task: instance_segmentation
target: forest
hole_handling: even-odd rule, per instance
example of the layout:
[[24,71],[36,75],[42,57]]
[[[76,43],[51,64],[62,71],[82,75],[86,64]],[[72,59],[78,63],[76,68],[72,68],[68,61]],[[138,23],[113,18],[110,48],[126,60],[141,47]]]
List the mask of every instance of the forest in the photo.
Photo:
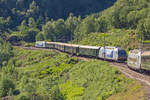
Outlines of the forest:
[[[141,39],[148,40],[149,40],[149,26],[150,28],[149,21],[149,4],[148,0],[141,0],[143,1],[137,0],[138,1],[130,0],[126,0],[122,1],[122,0],[105,2],[96,0],[94,2],[86,1],[83,3],[80,2],[80,4],[84,4],[79,10],[75,8],[74,7],[78,7],[79,5],[78,6],[74,5],[73,7],[71,6],[70,2],[74,4],[78,4],[79,2],[74,3],[73,1],[68,1],[68,7],[64,0],[62,3],[65,3],[67,7],[62,7],[58,5],[62,2],[56,3],[59,7],[55,7],[60,10],[54,12],[62,12],[63,8],[68,8],[69,10],[64,10],[70,13],[63,13],[64,15],[60,14],[60,16],[56,14],[51,14],[49,13],[51,9],[46,8],[47,6],[43,7],[42,8],[42,4],[48,4],[49,4],[47,0],[43,3],[44,1],[41,3],[34,1],[29,1],[25,3],[24,2],[23,0],[19,0],[16,2],[15,0],[11,2],[6,2],[5,0],[1,0],[0,4],[2,5],[0,9],[1,13],[0,22],[0,33],[2,38],[12,43],[15,42],[24,41],[28,43],[31,43],[36,41],[37,40],[55,41],[64,42],[68,42],[72,40],[75,42],[73,43],[79,43],[91,33],[99,34],[100,33],[108,33],[108,34],[113,30],[118,30],[118,29],[130,31],[129,36],[134,36],[133,38],[139,42],[140,44],[141,40]],[[107,5],[105,7],[99,6],[101,10],[97,11],[98,9],[95,8],[98,3],[98,2]],[[76,10],[69,11],[72,9],[69,9],[70,6],[75,9]],[[89,10],[88,8],[88,4],[90,4],[91,8]],[[79,11],[81,13],[76,14],[76,12],[75,11]],[[81,9],[84,5],[86,9]],[[57,18],[53,15],[55,15],[60,18]],[[87,13],[88,10],[91,13]],[[4,7],[8,7],[7,9]],[[53,7],[55,4],[54,2]],[[51,6],[48,6],[49,7],[51,8]],[[104,9],[107,8],[108,6],[108,9]],[[83,10],[84,14],[82,12]],[[3,6],[6,5],[8,6]],[[119,33],[122,34],[124,33]]]
[[[141,87],[132,80],[125,79],[117,69],[113,68],[105,62],[100,62],[96,60],[85,62],[86,61],[81,61],[76,58],[68,57],[65,53],[57,54],[52,51],[47,52],[43,51],[34,51],[19,49],[12,46],[15,45],[29,46],[34,45],[35,41],[50,41],[65,42],[77,44],[100,46],[104,46],[104,35],[106,38],[106,46],[119,46],[124,48],[128,51],[135,48],[139,48],[142,42],[149,42],[150,38],[150,0],[108,0],[110,1],[102,0],[37,0],[0,0],[0,97],[10,96],[14,96],[15,100],[30,100],[31,97],[37,97],[42,99],[40,100],[85,100],[89,99],[94,100],[105,100],[116,94],[121,93],[128,95],[120,96],[124,100],[134,92],[141,88]],[[125,87],[132,87],[130,91]],[[102,91],[93,91],[97,88]],[[92,76],[96,78],[92,80]],[[101,77],[105,77],[103,81]],[[79,80],[80,76],[82,80]]]
[[11,29],[15,29],[17,25],[18,26],[19,26],[23,20],[29,20],[30,17],[34,19],[39,27],[42,25],[40,24],[45,24],[48,20],[52,20],[52,19],[56,20],[60,18],[65,19],[69,16],[70,13],[74,13],[75,16],[80,16],[83,18],[87,15],[93,13],[97,13],[95,12],[101,11],[112,5],[115,1],[116,0],[110,0],[109,2],[104,0],[93,0],[95,1],[87,0],[81,0],[83,1],[77,0],[55,0],[38,0],[40,1],[32,0],[10,0],[12,1],[4,0],[0,0],[0,21],[2,25],[1,27],[2,31],[7,30],[6,27]]

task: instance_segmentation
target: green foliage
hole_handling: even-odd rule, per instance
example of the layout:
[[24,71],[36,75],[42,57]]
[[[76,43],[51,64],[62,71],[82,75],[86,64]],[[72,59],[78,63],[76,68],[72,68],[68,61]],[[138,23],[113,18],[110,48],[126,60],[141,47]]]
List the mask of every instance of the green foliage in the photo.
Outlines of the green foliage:
[[13,49],[10,43],[8,43],[4,41],[0,38],[0,67],[5,60],[7,62],[13,55]]
[[117,29],[113,29],[108,32],[104,33],[91,33],[86,37],[85,37],[80,41],[78,42],[74,40],[74,44],[75,43],[86,45],[99,46],[104,46],[104,34],[105,36],[106,46],[118,46],[124,48],[126,48],[126,50],[130,50],[132,47],[132,49],[140,47],[139,46],[137,38],[137,35],[135,30],[123,30]]
[[19,94],[15,99],[16,100],[30,100],[30,99],[27,93],[21,93],[23,94]]
[[36,93],[37,81],[33,79],[30,79],[26,77],[23,77],[20,82],[21,82],[20,85],[21,91],[22,93],[26,92],[27,93],[31,93],[28,95],[31,95],[35,93]]
[[60,19],[56,21],[49,21],[46,23],[47,24],[43,26],[42,29],[42,33],[44,34],[45,38],[45,40],[60,41],[66,41],[68,33],[68,31],[66,27],[65,23],[63,19]]
[[93,16],[88,16],[90,17],[87,17],[83,20],[81,24],[78,25],[75,31],[74,36],[75,40],[78,41],[82,40],[82,38],[87,37],[89,33],[94,32],[98,32],[98,30],[99,30],[97,26],[98,26],[98,22],[96,20]]
[[45,98],[49,98],[49,100],[64,100],[63,96],[60,91],[57,85],[59,80],[72,66],[72,65],[77,63],[79,61],[75,58],[68,58],[68,57],[65,53],[57,54],[49,49],[46,53],[45,50],[30,50],[16,49],[15,47],[14,52],[15,56],[12,58],[6,66],[6,68],[4,65],[3,72],[15,80],[17,84],[17,88],[20,90],[21,94],[16,97],[19,98],[25,98],[24,95],[24,93],[31,93],[26,97],[32,97],[32,94],[35,94],[41,97]]
[[35,28],[31,28],[27,30],[26,29],[25,33],[22,34],[22,39],[27,42],[35,42],[35,38],[39,31],[39,30]]
[[[95,100],[104,100],[109,97],[117,93],[124,92],[132,81],[128,79],[127,79],[123,76],[121,74],[117,69],[111,66],[106,62],[104,62],[97,60],[81,61],[74,57],[71,57],[64,53],[57,53],[51,50],[27,50],[16,48],[14,50],[14,57],[10,59],[8,63],[4,64],[2,72],[9,77],[14,81],[16,87],[17,95],[15,98],[17,100],[28,100],[34,97],[43,100],[43,99],[50,100],[88,100],[86,99]],[[99,36],[104,37],[104,33]],[[4,92],[3,89],[2,92]]]
[[11,80],[7,78],[5,77],[7,76],[3,76],[0,82],[0,97],[4,97],[7,96],[11,88],[13,91],[15,89],[15,85],[12,80]]
[[98,19],[97,18],[99,27],[99,32],[107,32],[108,30],[111,26],[110,21],[109,23],[109,19],[108,21],[105,17],[102,17]]
[[[22,41],[29,42],[35,42],[35,40],[58,41],[67,42],[73,39],[75,43],[87,45],[102,46],[104,45],[104,34],[106,38],[106,46],[119,46],[127,49],[128,50],[135,48],[138,48],[139,44],[138,42],[141,42],[141,38],[145,38],[147,44],[149,42],[150,38],[148,37],[150,33],[149,4],[148,0],[119,0],[111,7],[97,14],[89,15],[83,19],[79,16],[80,17],[75,17],[77,15],[81,14],[81,16],[104,9],[105,4],[107,8],[114,0],[107,1],[91,0],[69,0],[71,1],[62,0],[61,2],[57,0],[44,0],[40,1],[30,0],[27,1],[23,0],[12,0],[8,2],[7,0],[0,0],[0,12],[2,17],[0,17],[0,36],[5,39],[5,35],[8,36],[10,40],[18,39]],[[117,93],[124,92],[128,86],[131,82],[131,81],[122,76],[120,72],[116,69],[111,66],[107,63],[96,60],[86,61],[78,61],[77,58],[73,58],[62,53],[58,54],[52,51],[35,50],[35,51],[30,50],[16,49],[14,51],[14,57],[9,60],[13,56],[11,44],[7,43],[0,39],[0,66],[3,64],[2,73],[13,79],[17,87],[21,93],[17,96],[17,100],[29,100],[32,95],[36,95],[40,97],[40,100],[43,97],[50,100],[66,100],[64,99],[73,100],[104,100]],[[5,96],[9,94],[15,88],[12,81],[8,79],[2,78],[0,86],[0,92],[1,96]],[[73,16],[73,14],[68,15],[72,11],[75,16]],[[25,43],[28,47],[31,44]],[[65,19],[58,19],[59,17]],[[57,20],[50,19],[52,18],[57,19]],[[5,87],[6,89],[2,88]]]
[[108,63],[96,60],[91,60],[93,61],[88,61],[86,62],[82,61],[75,65],[69,72],[69,78],[67,83],[60,85],[62,94],[64,94],[68,100],[76,99],[79,100],[86,100],[90,99],[91,100],[95,100],[99,98],[100,100],[104,100],[110,96],[114,94],[125,90],[127,85],[131,82],[130,81],[125,79],[118,70],[108,64]]
[[146,18],[141,20],[140,20],[137,28],[138,34],[140,38],[146,40],[150,40],[150,29],[149,31],[150,26],[149,21],[150,23],[150,18]]
[[137,1],[133,0],[127,0],[121,1],[123,0],[118,0],[112,7],[107,9],[106,11],[102,12],[102,14],[100,14],[99,18],[101,18],[109,23],[114,27],[117,28],[121,28],[132,29],[137,30],[137,32],[139,35],[139,37],[137,38],[141,39],[141,36],[145,37],[145,41],[146,39],[150,39],[148,38],[150,37],[146,38],[149,33],[149,23],[148,25],[149,21],[149,5],[148,7],[149,3],[148,4],[147,0],[135,0]]
[[10,27],[10,24],[12,24],[11,19],[11,17],[9,16],[6,18],[1,16],[0,19],[0,35],[1,37],[2,33],[5,34],[2,32],[6,32],[9,28],[6,27]]
[[31,16],[28,21],[28,24],[29,28],[36,28],[36,22],[35,21]]
[[5,74],[9,76],[12,78],[13,78],[17,79],[18,73],[18,72],[15,66],[14,67],[14,63],[13,65],[12,62],[10,66],[10,62],[7,66],[3,66],[2,70],[4,74]]
[[84,90],[84,88],[82,87],[80,87],[73,85],[74,84],[70,81],[65,82],[67,83],[62,84],[59,86],[62,93],[65,99],[66,100],[78,100],[77,96],[79,96],[83,94]]
[[26,21],[27,20],[24,20],[22,21],[20,26],[18,26],[18,31],[19,29],[21,35],[22,34],[25,32],[28,27]]
[[[83,38],[88,36],[88,34],[95,32],[107,32],[111,31],[111,29],[115,28],[131,30],[136,30],[137,36],[137,40],[139,40],[135,42],[141,42],[142,39],[146,40],[150,40],[149,32],[149,15],[150,17],[149,8],[149,3],[145,0],[123,0],[125,1],[120,0],[116,1],[116,3],[111,7],[99,13],[86,16],[85,18],[81,20],[81,17],[75,17],[75,16],[80,13],[81,15],[87,13],[94,12],[98,9],[101,8],[101,3],[108,5],[110,5],[116,0],[107,1],[107,4],[106,3],[106,1],[100,1],[96,0],[92,1],[80,1],[80,6],[78,0],[74,1],[64,1],[60,2],[56,1],[46,1],[48,0],[40,1],[36,1],[30,0],[27,2],[21,1],[21,0],[8,2],[4,0],[5,1],[0,1],[0,5],[6,5],[6,7],[9,5],[8,9],[5,11],[9,13],[5,15],[2,11],[2,17],[0,18],[1,22],[0,24],[1,30],[0,34],[4,33],[5,34],[4,32],[11,33],[10,29],[17,31],[17,35],[20,39],[25,41],[28,42],[35,42],[35,36],[39,37],[40,38],[36,40],[43,40],[43,37],[44,36],[44,40],[53,41],[67,42],[71,40],[75,40],[76,42],[80,42]],[[79,10],[78,11],[80,12],[75,12],[74,17],[72,13],[69,15],[70,12],[70,11],[74,11],[74,7]],[[57,19],[58,20],[53,21],[52,17]],[[17,19],[17,24],[11,25],[16,21]],[[18,26],[18,30],[12,29]],[[64,19],[59,19],[58,15],[59,16]],[[53,10],[54,6],[58,7]],[[67,13],[68,14],[64,15],[63,11],[64,12],[65,10],[65,14]],[[36,34],[40,32],[43,36],[41,34]],[[60,4],[65,4],[66,5],[62,5]],[[68,16],[69,14],[68,19],[66,16]],[[20,26],[18,25],[21,24]]]
[[[104,9],[105,9],[113,4],[116,0],[112,0],[108,1],[102,0],[101,1],[97,0],[82,1],[78,0],[74,1],[75,0],[62,0],[61,2],[58,0],[52,1],[54,0],[48,0],[40,1],[30,0],[26,1],[22,0],[13,0],[9,2],[6,0],[1,0],[0,3],[0,11],[1,15],[0,20],[0,34],[2,34],[6,35],[5,32],[11,33],[15,30],[16,32],[16,27],[20,25],[22,21],[26,20],[28,22],[27,25],[29,25],[30,28],[34,28],[36,27],[40,29],[41,30],[42,25],[49,21],[49,19],[55,19],[55,20],[60,18],[67,19],[67,18],[71,12],[74,13],[75,16],[80,16],[84,17],[88,14],[95,13]],[[71,31],[72,32],[73,32],[72,29],[75,27],[72,27]],[[71,25],[73,25],[73,26],[77,23]]]
[[38,33],[36,36],[36,41],[43,41],[44,39],[44,35],[42,33]]
[[[36,38],[36,36],[39,32],[40,31],[37,27],[36,29],[36,24],[34,19],[31,17],[30,17],[28,21],[28,25],[26,22],[26,20],[23,20],[20,26],[18,26],[18,29],[16,33],[15,31],[15,35],[19,36],[18,37],[21,41],[30,42],[35,42]],[[13,32],[12,34],[14,34]]]
[[51,91],[51,94],[49,100],[65,100],[63,95],[61,94],[59,89],[58,86],[54,86]]
[[15,61],[15,67],[22,67],[27,66],[38,63],[38,62],[42,62],[42,61],[50,58],[54,56],[55,54],[56,56],[56,53],[51,51],[46,51],[46,52],[43,50],[35,50],[31,51],[33,50],[29,51],[31,50],[27,51],[29,50],[19,49],[14,49],[14,51],[15,57],[13,58]]

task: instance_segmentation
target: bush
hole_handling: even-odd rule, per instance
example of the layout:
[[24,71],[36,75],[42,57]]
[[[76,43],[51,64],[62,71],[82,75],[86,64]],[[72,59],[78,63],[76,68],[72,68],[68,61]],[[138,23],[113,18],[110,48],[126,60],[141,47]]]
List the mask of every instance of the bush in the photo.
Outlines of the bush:
[[0,82],[0,97],[4,97],[8,95],[8,93],[10,90],[10,89],[14,90],[15,89],[15,85],[12,80],[9,79],[5,77],[3,77],[3,78]]
[[36,41],[43,41],[44,39],[44,37],[42,33],[38,33],[36,36]]
[[51,95],[49,100],[65,100],[58,87],[59,86],[54,86],[51,90]]
[[28,97],[27,93],[23,93],[19,95],[16,97],[16,100],[30,100],[29,95]]
[[4,42],[0,37],[0,65],[1,67],[4,61],[5,65],[6,63],[10,58],[11,57],[13,56],[13,51],[12,53],[13,48],[12,48],[11,44]]

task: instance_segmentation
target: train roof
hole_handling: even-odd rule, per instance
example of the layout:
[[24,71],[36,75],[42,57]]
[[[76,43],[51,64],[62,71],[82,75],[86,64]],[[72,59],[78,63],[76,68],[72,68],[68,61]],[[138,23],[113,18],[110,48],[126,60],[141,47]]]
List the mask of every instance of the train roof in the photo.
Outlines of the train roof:
[[99,49],[101,47],[93,46],[89,46],[79,45],[79,48],[84,48],[95,49]]
[[79,47],[79,45],[73,44],[68,44],[66,43],[63,45],[68,46]]
[[69,46],[78,47],[80,45],[72,44],[65,43],[57,42],[45,42],[48,44],[56,44],[60,45]]
[[150,51],[144,51],[143,53],[142,51],[142,56],[150,56]]
[[137,53],[142,52],[140,50],[136,49],[132,50],[130,50],[130,53],[139,54]]
[[143,51],[136,49],[135,50],[131,50],[130,53],[139,54],[141,52],[142,52],[141,55],[142,56],[150,56],[150,51]]
[[56,42],[52,42],[53,44],[64,45],[66,43]]
[[[116,48],[120,50],[122,50],[124,49],[120,47],[110,46],[105,46],[106,49],[116,49]],[[103,46],[102,48],[104,48]]]
[[54,44],[56,42],[45,42],[48,44]]

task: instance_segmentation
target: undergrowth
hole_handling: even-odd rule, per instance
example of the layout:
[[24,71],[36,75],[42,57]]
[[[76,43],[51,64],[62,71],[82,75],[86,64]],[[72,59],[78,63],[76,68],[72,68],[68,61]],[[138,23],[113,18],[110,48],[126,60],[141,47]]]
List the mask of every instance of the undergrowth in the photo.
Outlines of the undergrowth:
[[[26,100],[33,98],[38,98],[38,100],[105,100],[108,98],[120,93],[126,93],[126,96],[129,90],[128,88],[129,86],[133,87],[135,86],[129,84],[133,84],[134,81],[130,79],[125,78],[120,72],[119,70],[105,62],[98,60],[81,61],[75,57],[71,57],[64,53],[57,53],[51,50],[27,50],[15,48],[14,50],[14,54],[15,56],[2,68],[1,75],[6,76],[7,76],[7,78],[11,79],[15,85],[15,87],[12,91],[12,95],[15,95],[13,100],[23,100],[23,99],[20,98],[28,98]],[[140,85],[135,85],[138,87],[140,88]],[[136,88],[135,91],[137,90]]]
[[106,33],[92,33],[87,35],[89,36],[87,36],[80,41],[74,41],[75,44],[91,45],[94,46],[104,46],[104,35],[105,37],[105,46],[116,46],[120,47],[125,48],[127,52],[132,49],[139,48],[140,44],[139,43],[140,40],[137,39],[137,35],[135,30],[130,30],[120,29],[122,30],[118,29],[113,29],[108,32]]

